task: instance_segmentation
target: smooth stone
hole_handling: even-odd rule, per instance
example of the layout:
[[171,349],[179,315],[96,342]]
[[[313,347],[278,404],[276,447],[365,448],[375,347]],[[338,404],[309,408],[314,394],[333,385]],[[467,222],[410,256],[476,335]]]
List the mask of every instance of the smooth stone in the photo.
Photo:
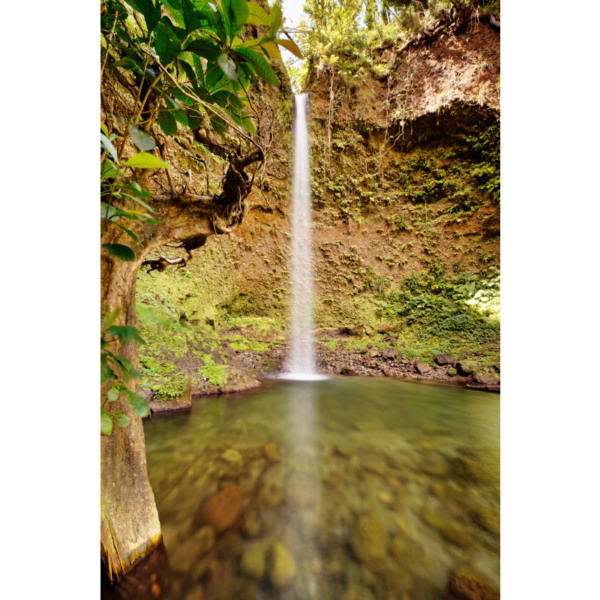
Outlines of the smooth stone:
[[242,458],[241,454],[237,450],[233,449],[229,449],[222,454],[221,457],[224,460],[231,463],[237,463],[241,462]]
[[500,511],[498,508],[486,506],[474,508],[471,514],[473,521],[478,525],[489,532],[497,536],[500,536]]
[[357,523],[353,528],[350,535],[350,543],[353,550],[357,557],[372,570],[376,572],[381,572],[381,561],[386,557],[387,549],[388,533],[382,520],[377,515],[368,515],[360,518]]
[[457,478],[469,481],[478,481],[486,477],[487,473],[487,468],[482,464],[474,460],[463,457],[457,457],[452,462],[452,474]]
[[436,477],[441,477],[446,476],[449,472],[450,468],[448,464],[444,461],[425,461],[421,466],[421,471],[431,476]]
[[211,525],[217,534],[230,528],[237,522],[241,515],[244,494],[242,489],[237,486],[229,486],[210,499],[200,510],[200,516],[201,522]]
[[437,364],[441,366],[446,365],[450,365],[454,366],[456,363],[456,358],[454,355],[450,354],[440,354],[434,357],[434,359]]
[[464,376],[468,376],[473,375],[475,371],[473,366],[466,362],[460,362],[456,364],[456,367],[459,373]]
[[472,544],[472,540],[471,536],[463,531],[455,525],[447,522],[437,514],[430,511],[424,511],[423,516],[423,520],[432,528],[442,535],[442,537],[453,544],[461,548],[466,548]]
[[431,370],[429,366],[425,363],[421,361],[418,361],[415,365],[415,367],[419,373],[423,375],[427,373]]
[[262,530],[262,526],[258,517],[256,510],[248,510],[244,515],[244,519],[243,530],[249,537],[254,538],[260,537]]
[[266,565],[266,549],[264,545],[260,543],[258,543],[245,550],[242,556],[241,565],[242,571],[251,577],[258,580],[262,579],[265,573]]
[[279,483],[270,481],[272,482],[266,482],[262,488],[259,495],[259,500],[271,508],[275,508],[281,504],[283,500],[283,491],[282,487]]
[[475,380],[479,383],[485,385],[497,385],[499,380],[496,376],[487,374],[482,374],[484,375],[480,375],[476,376]]
[[209,524],[199,529],[192,537],[177,548],[170,557],[170,562],[176,570],[187,571],[204,555],[214,546],[215,541],[215,537],[213,529]]
[[280,590],[286,587],[295,578],[297,571],[296,563],[285,547],[280,543],[276,543],[273,548],[272,569],[270,573],[270,579],[274,586]]
[[260,448],[260,452],[271,462],[281,462],[281,457],[277,446],[275,443],[271,442]]

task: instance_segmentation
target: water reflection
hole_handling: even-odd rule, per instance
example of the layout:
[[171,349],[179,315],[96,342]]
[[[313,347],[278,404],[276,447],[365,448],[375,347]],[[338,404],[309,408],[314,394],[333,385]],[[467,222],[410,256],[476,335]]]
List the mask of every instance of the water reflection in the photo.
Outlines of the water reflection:
[[145,424],[149,477],[156,496],[170,568],[157,597],[188,600],[240,599],[317,600],[416,600],[439,599],[452,571],[467,572],[495,589],[499,589],[499,397],[471,390],[382,379],[336,377],[320,382],[267,382],[264,387],[249,393],[196,401],[190,414],[157,417]]

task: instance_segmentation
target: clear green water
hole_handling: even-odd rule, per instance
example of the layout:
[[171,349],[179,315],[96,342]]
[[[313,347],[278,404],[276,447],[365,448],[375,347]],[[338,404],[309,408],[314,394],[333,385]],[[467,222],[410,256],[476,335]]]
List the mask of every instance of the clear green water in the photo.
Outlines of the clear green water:
[[[156,416],[145,423],[148,472],[155,494],[168,557],[169,574],[151,596],[188,600],[225,599],[422,600],[440,598],[451,571],[466,571],[499,590],[499,476],[500,396],[451,386],[372,378],[340,377],[317,382],[267,381],[261,388],[245,393],[195,400],[191,413]],[[228,530],[218,535],[211,549],[199,542],[200,510],[211,497],[229,486],[239,486],[244,492],[241,518]],[[258,449],[269,443],[276,444],[282,461],[272,463]]]

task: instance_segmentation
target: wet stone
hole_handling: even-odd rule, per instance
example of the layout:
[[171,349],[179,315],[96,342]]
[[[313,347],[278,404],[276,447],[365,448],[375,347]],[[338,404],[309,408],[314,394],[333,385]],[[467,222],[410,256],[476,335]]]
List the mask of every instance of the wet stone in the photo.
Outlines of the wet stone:
[[236,449],[230,449],[226,451],[221,455],[222,459],[230,463],[237,463],[241,462],[242,458],[241,454]]
[[253,578],[258,580],[262,579],[265,573],[266,565],[266,548],[261,542],[246,549],[242,555],[241,568],[243,572]]
[[478,525],[489,532],[497,536],[500,536],[500,510],[497,508],[486,506],[474,508],[471,514],[473,521]]
[[458,457],[452,461],[452,474],[459,479],[470,481],[478,481],[486,477],[487,471],[486,466],[470,458]]
[[350,535],[350,543],[353,550],[357,557],[365,564],[376,571],[381,571],[381,566],[380,562],[386,557],[387,538],[388,536],[386,528],[382,520],[376,515],[362,516],[354,527]]
[[271,581],[276,588],[282,589],[289,585],[296,575],[297,571],[296,563],[286,548],[280,543],[276,543],[273,548],[272,557],[272,567],[270,573],[270,577]]
[[277,445],[271,442],[260,448],[260,452],[271,462],[281,462],[281,457]]
[[177,548],[170,557],[170,561],[174,569],[182,571],[187,571],[204,555],[212,548],[215,542],[215,536],[212,526],[204,526],[197,531],[192,538]]
[[244,494],[242,489],[237,486],[229,486],[208,501],[202,508],[200,512],[200,516],[201,522],[211,525],[217,534],[232,527],[237,522],[241,515]]
[[487,585],[472,576],[460,572],[458,573],[453,573],[448,583],[444,596],[444,600],[500,600],[500,595]]
[[423,520],[433,529],[440,533],[444,539],[461,548],[465,548],[471,545],[473,541],[470,535],[462,530],[463,529],[453,523],[449,523],[439,515],[431,511],[424,511],[423,516]]

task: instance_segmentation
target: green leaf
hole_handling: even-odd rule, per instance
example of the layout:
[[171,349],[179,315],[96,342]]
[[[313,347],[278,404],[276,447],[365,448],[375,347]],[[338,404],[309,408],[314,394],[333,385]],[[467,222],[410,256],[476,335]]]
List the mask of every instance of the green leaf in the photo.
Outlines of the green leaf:
[[156,51],[159,56],[162,63],[165,66],[169,65],[177,56],[181,51],[181,44],[173,29],[161,21],[156,29],[155,36],[155,45]]
[[138,332],[136,328],[132,326],[109,326],[109,333],[120,339],[123,344],[128,343],[132,341],[137,341],[141,344],[147,343],[140,337]]
[[167,111],[161,110],[158,116],[158,123],[161,128],[165,134],[169,136],[173,136],[177,134],[177,125],[175,120],[171,113]]
[[109,135],[108,129],[106,125],[105,124],[101,122],[101,129],[104,134],[108,137]]
[[114,244],[102,244],[106,248],[109,254],[114,257],[125,262],[133,262],[135,259],[135,254],[133,250],[125,245],[112,243]]
[[112,325],[120,313],[121,309],[120,307],[117,307],[114,311],[110,312],[110,311],[105,314],[104,321],[103,321],[105,326],[108,327]]
[[299,48],[294,41],[287,39],[276,39],[275,42],[279,45],[285,48],[293,54],[300,59],[304,58]]
[[119,175],[119,171],[109,159],[106,159],[102,165],[101,170],[101,179],[105,179],[117,177]]
[[242,28],[249,16],[249,10],[247,0],[221,0],[221,5],[226,22],[225,23],[225,28],[231,41],[235,37]]
[[[205,58],[211,62],[215,62],[218,58],[221,52],[219,45],[207,39],[194,40],[185,46],[184,51],[190,52],[201,57]],[[195,69],[198,75],[198,68]]]
[[162,168],[169,169],[171,165],[169,165],[157,157],[151,154],[143,152],[140,152],[129,159],[125,164],[126,167],[139,168],[149,168],[153,169],[158,168]]
[[[118,365],[121,370],[123,378],[127,381],[132,378],[136,378],[140,376],[139,372],[133,368],[132,364],[128,360],[123,357],[118,355],[111,352],[105,351],[111,361]],[[122,391],[128,391],[126,388]]]
[[108,137],[101,133],[101,141],[102,145],[107,152],[109,152],[112,157],[117,164],[119,165],[118,154],[112,143],[108,138]]
[[113,423],[111,418],[109,414],[103,409],[101,409],[101,434],[106,436],[110,435],[113,429]]
[[117,209],[113,206],[101,201],[100,203],[101,205],[101,218],[106,218],[110,219],[113,216]]
[[155,29],[161,18],[161,8],[160,2],[153,0],[130,0],[132,1],[127,3],[143,15],[148,29],[148,33],[150,33]]
[[156,145],[155,141],[151,135],[147,132],[133,124],[130,124],[128,130],[135,145],[141,151],[148,151],[153,149]]
[[187,118],[187,114],[180,107],[176,100],[168,96],[164,96],[165,100],[169,110],[169,113],[175,120],[183,125],[187,128],[189,125]]
[[106,357],[102,355],[101,360],[101,385],[104,385],[108,381],[112,379],[116,379],[116,375],[106,361]]
[[265,57],[248,48],[239,47],[234,50],[238,54],[255,68],[257,73],[267,82],[279,87],[280,86],[280,82],[277,76],[269,64]]
[[124,231],[137,242],[140,243],[139,240],[138,236],[133,232],[131,230],[120,224],[118,224],[116,225]]
[[127,400],[133,410],[135,414],[141,417],[148,417],[148,405],[144,399],[130,390],[127,390]]
[[116,422],[118,426],[123,428],[128,426],[130,422],[129,417],[124,414],[120,412],[115,412],[112,416],[114,417]]
[[271,35],[275,36],[277,32],[281,25],[283,17],[281,7],[279,4],[274,4],[270,11],[271,29]]
[[248,2],[247,5],[248,7],[249,15],[246,20],[246,24],[257,25],[261,25],[270,26],[271,22],[271,19],[269,15],[261,6],[254,2]]
[[222,53],[218,58],[218,63],[220,68],[229,78],[234,80],[238,78],[235,62],[228,57],[226,53]]
[[119,390],[113,386],[109,391],[108,390],[107,397],[108,401],[112,402],[117,400],[119,395]]

